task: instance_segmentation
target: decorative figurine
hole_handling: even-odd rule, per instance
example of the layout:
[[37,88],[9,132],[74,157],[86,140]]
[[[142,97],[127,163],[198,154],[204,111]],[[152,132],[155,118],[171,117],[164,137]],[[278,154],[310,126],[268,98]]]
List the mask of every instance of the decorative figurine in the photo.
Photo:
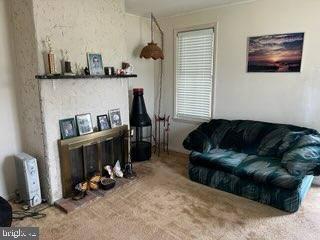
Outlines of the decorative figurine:
[[108,172],[108,176],[109,175],[111,179],[115,179],[115,177],[122,178],[124,174],[123,173],[121,169],[120,161],[118,159],[114,167],[113,168],[109,165],[107,165],[103,168]]
[[131,64],[124,62],[122,64],[122,68],[125,75],[129,75],[133,74],[134,68]]
[[118,177],[121,178],[123,178],[123,173],[121,169],[120,161],[118,160],[115,165],[113,169],[114,174]]
[[123,69],[117,69],[116,74],[117,75],[124,75],[125,73]]
[[84,67],[83,69],[79,63],[75,63],[75,74],[78,75],[84,75]]
[[88,67],[85,67],[84,72],[85,75],[90,75],[90,72]]
[[52,75],[56,74],[55,59],[54,51],[53,49],[51,40],[49,36],[46,37],[46,41],[48,48],[48,55],[47,53],[48,61],[48,70],[49,75]]
[[111,166],[110,165],[106,165],[104,168],[108,173],[111,179],[114,179],[115,177]]

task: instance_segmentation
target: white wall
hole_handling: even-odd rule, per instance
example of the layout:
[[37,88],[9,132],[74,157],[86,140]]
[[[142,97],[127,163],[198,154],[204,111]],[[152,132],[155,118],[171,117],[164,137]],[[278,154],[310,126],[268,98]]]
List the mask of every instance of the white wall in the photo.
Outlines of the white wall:
[[154,82],[154,61],[150,59],[142,59],[139,57],[142,49],[150,40],[150,19],[130,14],[126,14],[126,38],[128,62],[134,66],[134,70],[138,77],[139,78],[129,79],[130,99],[130,106],[131,108],[132,94],[132,88],[144,88],[144,97],[148,113],[151,119],[153,119],[154,111],[154,101],[155,97]]
[[0,0],[0,75],[0,130],[1,134],[0,143],[0,196],[7,198],[13,194],[16,188],[16,178],[13,155],[19,152],[20,148],[19,128],[18,119],[18,113],[16,99],[16,87],[14,75],[14,68],[15,64],[14,59],[14,52],[11,44],[10,21],[8,1],[6,0]]
[[44,161],[44,152],[43,133],[41,125],[42,121],[40,109],[38,82],[35,80],[35,76],[38,72],[37,43],[36,43],[35,28],[33,10],[33,0],[10,0],[10,5],[13,36],[11,40],[13,42],[15,53],[15,65],[16,74],[15,76],[18,87],[18,96],[17,100],[19,107],[19,116],[22,151],[27,153],[37,158],[41,185],[44,195],[47,196],[48,192],[44,186],[48,186],[48,179],[46,175],[47,167]]
[[43,53],[48,50],[44,44],[47,36],[51,37],[52,44],[55,51],[56,59],[57,72],[61,72],[61,66],[60,61],[62,57],[61,51],[68,50],[71,62],[76,63],[83,67],[87,67],[87,60],[86,55],[88,52],[101,53],[103,58],[103,64],[106,66],[113,66],[116,68],[121,68],[121,62],[126,59],[125,24],[125,11],[124,0],[69,0],[65,1],[45,0],[32,0],[33,2],[35,24],[38,52],[39,68],[38,73],[43,74],[45,70],[43,58]]
[[[243,119],[249,119],[285,123],[290,123],[320,129],[319,119],[320,115],[320,65],[319,50],[320,34],[319,27],[320,17],[319,13],[320,1],[316,0],[280,0],[261,0],[251,3],[206,10],[186,15],[162,19],[161,23],[165,32],[165,85],[163,106],[168,114],[173,114],[173,103],[174,99],[173,86],[174,73],[173,64],[173,46],[174,40],[173,29],[217,22],[218,23],[217,42],[216,97],[214,118]],[[302,73],[246,73],[247,37],[252,36],[292,32],[305,32]],[[182,142],[185,137],[197,124],[174,121],[171,126],[170,148],[179,151],[183,151]]]

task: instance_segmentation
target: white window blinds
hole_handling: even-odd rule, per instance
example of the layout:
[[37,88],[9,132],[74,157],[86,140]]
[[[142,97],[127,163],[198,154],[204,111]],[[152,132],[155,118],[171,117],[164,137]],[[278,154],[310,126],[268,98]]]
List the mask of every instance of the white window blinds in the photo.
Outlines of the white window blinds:
[[212,117],[213,85],[213,72],[214,32],[213,28],[205,29],[177,33],[176,46],[176,83],[175,108],[176,117],[184,119],[192,118],[199,119],[208,119]]

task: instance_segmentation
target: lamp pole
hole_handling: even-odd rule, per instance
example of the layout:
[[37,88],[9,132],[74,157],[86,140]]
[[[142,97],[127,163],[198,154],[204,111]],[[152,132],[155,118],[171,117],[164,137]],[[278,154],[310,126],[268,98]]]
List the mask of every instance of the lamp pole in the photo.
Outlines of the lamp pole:
[[[151,35],[152,43],[154,40],[154,35],[153,26],[153,22],[155,23],[160,32],[161,38],[161,48],[163,52],[164,50],[164,33],[161,28],[157,20],[153,14],[152,12],[151,14]],[[159,90],[159,94],[158,111],[158,117],[160,117],[161,111],[161,107],[162,93],[163,75],[163,61],[161,58],[160,67],[160,75]]]

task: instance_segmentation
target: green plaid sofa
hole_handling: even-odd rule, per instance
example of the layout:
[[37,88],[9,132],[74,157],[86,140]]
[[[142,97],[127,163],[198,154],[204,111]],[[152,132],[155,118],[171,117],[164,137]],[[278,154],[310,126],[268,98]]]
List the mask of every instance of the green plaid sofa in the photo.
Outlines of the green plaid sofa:
[[186,149],[190,151],[189,176],[191,180],[231,193],[263,203],[291,213],[298,210],[311,185],[314,176],[320,175],[320,135],[316,130],[290,125],[244,120],[235,120],[215,119],[202,124],[188,135],[183,144]]

